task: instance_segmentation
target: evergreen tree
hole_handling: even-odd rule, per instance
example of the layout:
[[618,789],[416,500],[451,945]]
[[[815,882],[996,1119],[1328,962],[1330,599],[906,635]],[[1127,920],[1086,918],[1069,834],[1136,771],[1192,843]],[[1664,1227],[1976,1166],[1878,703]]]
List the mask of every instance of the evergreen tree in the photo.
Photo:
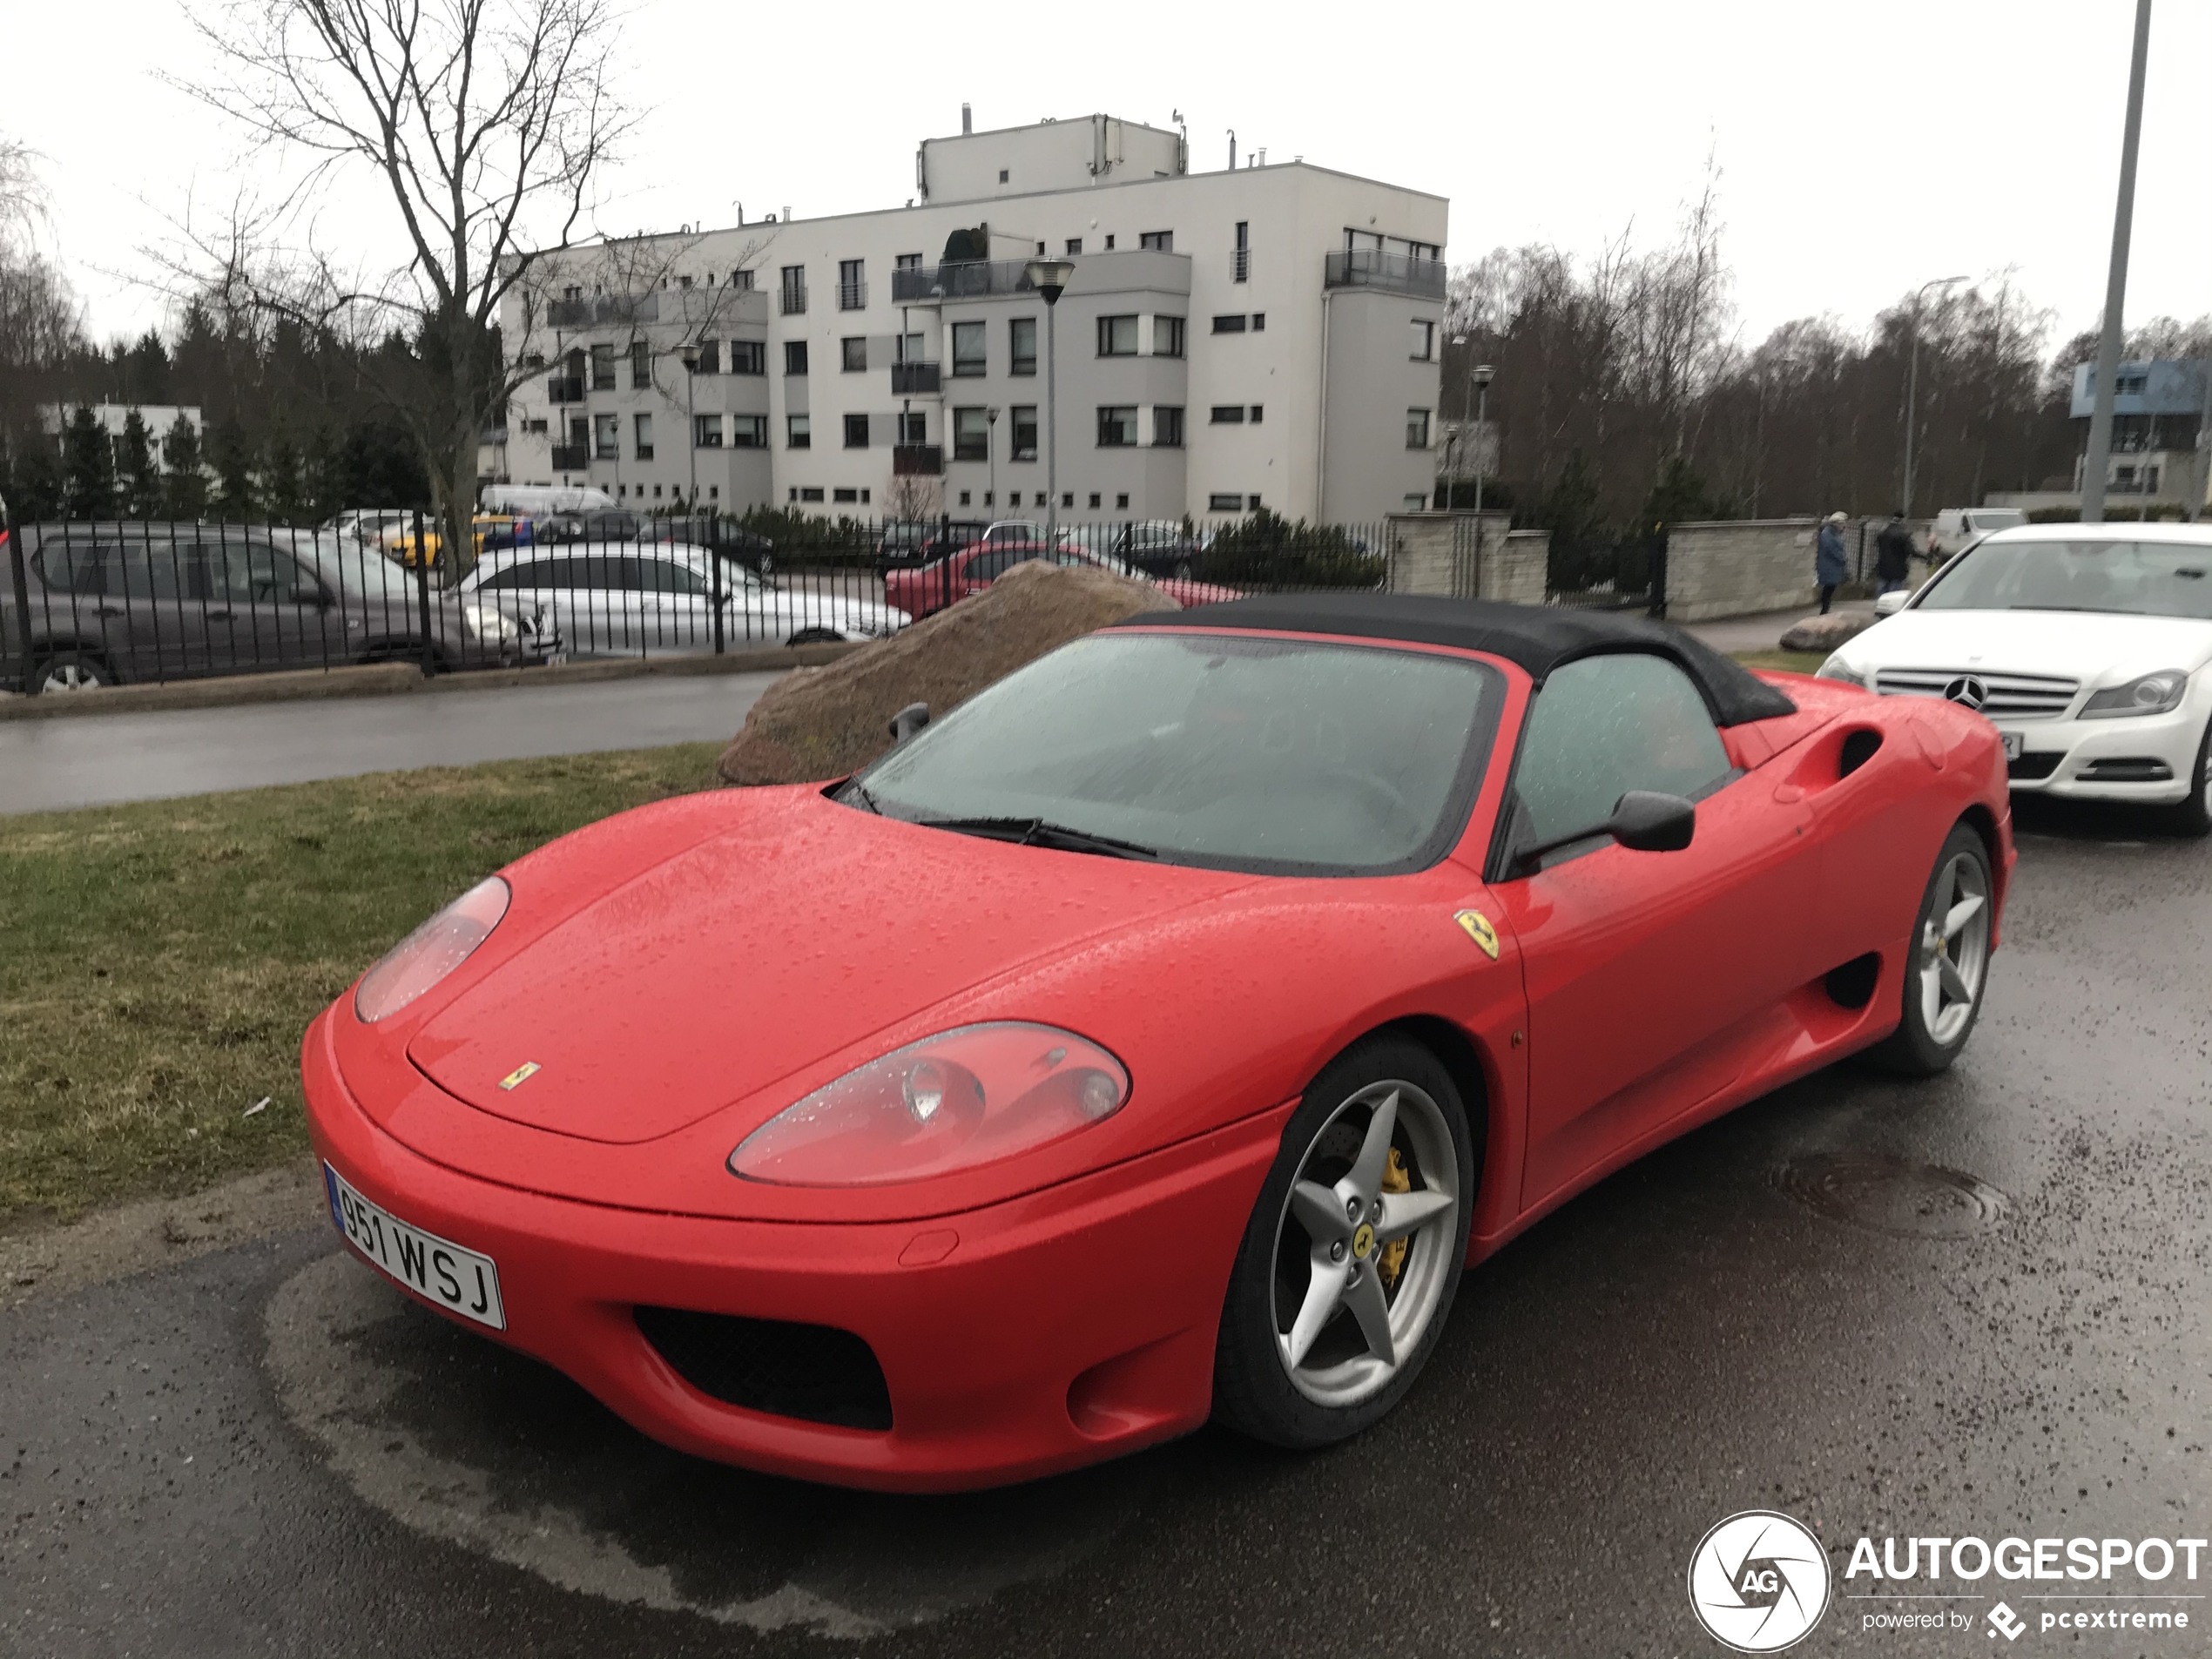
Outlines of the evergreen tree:
[[17,523],[33,523],[59,516],[63,494],[58,448],[53,438],[35,421],[8,434],[4,455],[0,457],[0,493],[3,495]]
[[261,482],[264,504],[270,516],[288,524],[299,523],[306,516],[306,501],[300,454],[287,432],[280,430],[271,439],[264,461]]
[[129,412],[120,442],[120,466],[123,511],[134,517],[153,517],[161,511],[162,482],[154,456],[152,437],[139,411],[134,408]]
[[64,476],[64,510],[69,517],[79,519],[107,518],[114,516],[116,485],[115,456],[108,434],[96,419],[89,405],[78,405],[64,428],[63,442],[63,469]]
[[215,506],[223,518],[241,521],[250,516],[254,509],[255,489],[252,453],[239,424],[234,420],[226,420],[213,425],[209,457],[216,475]]
[[180,412],[165,438],[164,515],[173,520],[193,521],[204,516],[206,505],[206,482],[202,468],[199,435],[186,415]]

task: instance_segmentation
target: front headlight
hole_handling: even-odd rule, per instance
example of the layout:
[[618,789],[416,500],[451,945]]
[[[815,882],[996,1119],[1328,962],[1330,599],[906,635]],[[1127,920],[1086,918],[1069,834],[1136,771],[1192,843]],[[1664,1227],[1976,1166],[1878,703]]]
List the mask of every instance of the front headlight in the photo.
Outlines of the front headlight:
[[742,1178],[779,1184],[837,1187],[885,1185],[939,1177],[1016,1156],[1096,1123],[1119,1109],[1130,1095],[1129,1074],[1113,1055],[1076,1034],[1040,1024],[1006,1021],[958,1028],[896,1050],[816,1090],[753,1131],[731,1154],[727,1167]]
[[469,602],[462,604],[461,610],[464,629],[469,637],[484,642],[502,644],[511,641],[516,637],[517,630],[513,620],[496,606],[480,602]]
[[2185,693],[2188,677],[2182,670],[2165,670],[2145,675],[2126,684],[2095,692],[2085,704],[2079,718],[2122,718],[2167,713],[2178,707]]
[[355,995],[356,1015],[364,1023],[373,1023],[396,1013],[428,992],[466,960],[504,917],[511,894],[504,880],[496,876],[486,879],[421,926],[377,962],[361,980]]
[[1816,672],[1816,677],[1865,688],[1867,683],[1865,675],[1844,662],[1841,652],[1831,654]]

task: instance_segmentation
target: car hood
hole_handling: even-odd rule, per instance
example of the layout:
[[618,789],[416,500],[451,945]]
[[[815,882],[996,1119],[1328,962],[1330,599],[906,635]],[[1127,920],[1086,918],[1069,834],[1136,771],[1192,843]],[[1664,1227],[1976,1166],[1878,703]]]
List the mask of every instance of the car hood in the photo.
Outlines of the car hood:
[[2073,611],[2006,610],[1941,610],[1909,609],[1885,619],[1851,640],[1841,652],[1847,663],[1864,671],[1907,667],[2058,675],[2093,685],[2109,676],[2124,678],[2167,667],[2193,671],[2212,658],[2212,621]]
[[[856,1064],[937,1028],[923,1017],[969,988],[1123,928],[1219,898],[1253,879],[1237,874],[1019,847],[881,818],[829,802],[812,787],[741,792],[725,826],[611,884],[596,881],[591,897],[542,922],[533,938],[425,1021],[408,1042],[408,1057],[444,1090],[481,1110],[559,1135],[619,1144],[657,1139],[799,1073],[783,1104],[827,1078],[810,1075],[842,1055]],[[518,911],[544,907],[528,860],[511,873]],[[595,859],[620,859],[623,846],[601,840]]]

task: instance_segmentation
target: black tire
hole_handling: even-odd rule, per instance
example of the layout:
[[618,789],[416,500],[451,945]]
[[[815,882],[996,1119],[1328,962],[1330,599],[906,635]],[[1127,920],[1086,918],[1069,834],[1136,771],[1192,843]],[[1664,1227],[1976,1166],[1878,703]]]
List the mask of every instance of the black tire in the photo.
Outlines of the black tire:
[[[1939,1074],[1952,1064],[1970,1037],[1986,997],[1990,955],[1988,948],[1989,905],[1994,895],[1987,849],[1977,830],[1963,821],[1954,826],[1933,864],[1912,928],[1898,1028],[1864,1056],[1874,1065],[1902,1076],[1925,1077]],[[1979,928],[1980,950],[1964,1019],[1952,1021],[1953,1003],[1937,1016],[1948,1028],[1939,1032],[1932,1026],[1923,975],[1936,961],[1928,948],[1928,933],[1938,903],[1946,900],[1947,875],[1963,860],[1978,873],[1984,908],[1978,919],[1964,926]],[[1956,962],[1966,952],[1954,953],[1948,939],[1939,948]]]
[[1176,563],[1173,574],[1179,579],[1190,579],[1193,575],[1193,568],[1190,559],[1182,559]]
[[2212,834],[2212,720],[2208,720],[2206,732],[2199,745],[2191,781],[2191,793],[2186,800],[2167,809],[2167,824],[2173,833],[2184,837],[2202,838]]
[[796,633],[788,639],[787,645],[791,647],[825,644],[842,643],[843,636],[834,631],[820,628],[810,628]]
[[[1292,1449],[1317,1448],[1355,1436],[1385,1416],[1411,1388],[1441,1334],[1460,1282],[1476,1189],[1477,1163],[1467,1112],[1450,1074],[1429,1049],[1403,1035],[1386,1035],[1362,1040],[1329,1064],[1308,1089],[1284,1132],[1281,1149],[1260,1192],[1229,1279],[1217,1339],[1213,1407],[1216,1420],[1256,1440]],[[1345,1133],[1351,1112],[1371,1123],[1359,1102],[1370,1091],[1406,1085],[1427,1098],[1437,1115],[1419,1120],[1449,1136],[1449,1171],[1456,1183],[1457,1207],[1413,1241],[1427,1256],[1402,1255],[1393,1273],[1401,1296],[1419,1289],[1435,1300],[1409,1347],[1376,1391],[1346,1405],[1319,1404],[1294,1383],[1278,1336],[1276,1293],[1282,1265],[1301,1248],[1289,1210],[1292,1185],[1330,1137]],[[1416,1157],[1414,1117],[1400,1116],[1390,1150]],[[1371,1241],[1362,1257],[1372,1271],[1385,1263],[1387,1248]],[[1418,1162],[1412,1166],[1424,1188],[1435,1184]],[[1324,1335],[1353,1316],[1340,1308]]]
[[103,657],[95,652],[70,648],[40,653],[33,658],[30,687],[32,695],[60,694],[113,685],[118,682]]

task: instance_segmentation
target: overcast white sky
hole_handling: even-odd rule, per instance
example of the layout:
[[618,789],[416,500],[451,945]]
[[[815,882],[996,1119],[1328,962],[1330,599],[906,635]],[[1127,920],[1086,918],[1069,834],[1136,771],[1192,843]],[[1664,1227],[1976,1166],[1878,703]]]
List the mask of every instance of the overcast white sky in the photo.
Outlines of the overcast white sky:
[[[738,5],[711,0],[632,0],[623,91],[645,118],[609,184],[604,229],[726,222],[791,206],[802,216],[898,204],[912,194],[916,140],[956,130],[963,98],[982,128],[1104,111],[1165,126],[1184,111],[1197,169],[1222,167],[1231,126],[1241,145],[1448,195],[1454,264],[1500,245],[1541,239],[1584,253],[1633,223],[1646,240],[1665,234],[1714,148],[1745,340],[1792,317],[1832,312],[1854,326],[1927,278],[2005,271],[2055,316],[2054,339],[2093,323],[2103,299],[2133,0],[1555,0],[1379,8],[1291,0],[1232,6],[1139,0],[1079,7],[959,0],[949,9],[873,3]],[[189,78],[206,59],[180,0],[38,5],[9,6],[10,75],[0,127],[45,152],[56,243],[101,335],[137,329],[163,314],[138,253],[197,202],[200,218],[265,171],[222,119],[162,84],[161,71]],[[2202,91],[2212,45],[2209,9],[2162,0],[2155,17],[2128,319],[2212,312],[2212,101]],[[368,253],[397,244],[387,206],[366,191],[322,219],[327,238]]]

